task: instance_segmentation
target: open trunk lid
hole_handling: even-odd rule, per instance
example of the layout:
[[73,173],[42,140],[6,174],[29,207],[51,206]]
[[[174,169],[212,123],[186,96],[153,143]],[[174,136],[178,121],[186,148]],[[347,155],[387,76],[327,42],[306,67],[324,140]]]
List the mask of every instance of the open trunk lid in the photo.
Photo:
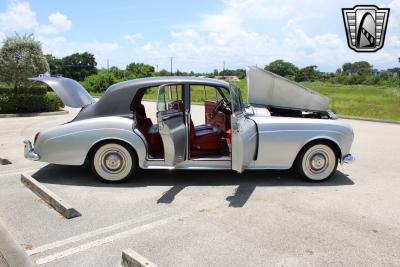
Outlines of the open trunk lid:
[[52,88],[66,106],[74,108],[81,108],[90,104],[95,103],[95,101],[89,93],[76,81],[68,78],[60,77],[53,77],[46,75],[39,75],[38,77],[30,78],[28,80],[34,81],[38,81],[46,83],[50,87]]
[[311,111],[325,111],[329,109],[329,104],[330,100],[329,98],[318,93],[299,84],[275,74],[256,67],[247,67],[247,74],[248,96],[248,102],[251,104],[265,105],[283,108],[304,110]]

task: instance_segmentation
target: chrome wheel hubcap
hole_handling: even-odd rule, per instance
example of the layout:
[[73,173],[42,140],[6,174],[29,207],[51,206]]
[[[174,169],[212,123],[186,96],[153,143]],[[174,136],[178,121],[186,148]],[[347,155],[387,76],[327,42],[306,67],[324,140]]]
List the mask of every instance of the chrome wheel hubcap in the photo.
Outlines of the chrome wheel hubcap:
[[320,154],[316,154],[311,160],[311,165],[312,169],[316,170],[320,170],[321,169],[325,166],[326,160],[324,156]]
[[306,163],[306,167],[310,172],[314,174],[318,174],[322,173],[328,168],[329,164],[329,156],[326,151],[322,150],[323,149],[319,149],[317,150],[311,151],[307,156]]
[[124,171],[124,170],[126,166],[126,157],[127,157],[123,152],[114,150],[105,150],[100,156],[100,164],[102,169],[107,173],[111,174],[115,174]]
[[110,153],[105,156],[104,164],[106,168],[113,171],[117,170],[121,167],[123,160],[121,156],[117,153]]

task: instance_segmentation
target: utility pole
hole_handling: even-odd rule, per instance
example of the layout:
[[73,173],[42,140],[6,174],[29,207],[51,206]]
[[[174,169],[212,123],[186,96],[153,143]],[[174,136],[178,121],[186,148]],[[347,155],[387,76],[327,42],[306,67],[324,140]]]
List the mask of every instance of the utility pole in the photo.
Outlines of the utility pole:
[[109,66],[109,59],[107,59],[107,67],[108,73],[110,71]]
[[173,75],[172,71],[173,67],[172,68],[173,64],[172,66],[173,63],[173,58],[171,55],[170,60],[170,72],[172,77]]
[[225,59],[223,62],[223,72],[225,69]]

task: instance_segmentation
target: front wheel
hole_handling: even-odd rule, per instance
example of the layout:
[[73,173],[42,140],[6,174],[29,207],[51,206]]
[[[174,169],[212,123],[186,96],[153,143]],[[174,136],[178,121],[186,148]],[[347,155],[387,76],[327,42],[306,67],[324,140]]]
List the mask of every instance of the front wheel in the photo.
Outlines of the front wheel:
[[300,175],[306,180],[316,182],[324,181],[328,179],[333,175],[336,170],[338,162],[338,159],[335,153],[331,147],[325,144],[314,144],[306,147],[300,152],[297,163],[297,169]]
[[125,181],[132,175],[133,175],[137,168],[137,162],[136,158],[130,149],[121,144],[117,143],[106,143],[99,146],[94,152],[91,157],[90,162],[92,169],[95,174],[101,181],[106,182],[112,183]]

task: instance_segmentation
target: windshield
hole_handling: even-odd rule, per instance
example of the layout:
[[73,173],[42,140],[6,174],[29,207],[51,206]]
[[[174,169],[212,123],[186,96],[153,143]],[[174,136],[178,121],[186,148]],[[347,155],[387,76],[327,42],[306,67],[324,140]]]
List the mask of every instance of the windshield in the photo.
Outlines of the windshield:
[[234,113],[242,111],[243,105],[241,93],[240,89],[231,84],[230,87],[231,87],[232,97],[233,111]]

